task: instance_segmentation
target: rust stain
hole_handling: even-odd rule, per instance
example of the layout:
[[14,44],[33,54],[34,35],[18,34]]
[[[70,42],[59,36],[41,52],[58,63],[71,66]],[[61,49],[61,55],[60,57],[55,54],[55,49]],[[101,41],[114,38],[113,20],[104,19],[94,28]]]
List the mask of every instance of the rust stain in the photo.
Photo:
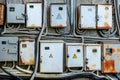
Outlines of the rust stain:
[[0,25],[3,25],[3,17],[4,9],[4,5],[1,5],[0,3]]
[[115,73],[116,72],[115,65],[115,61],[113,60],[105,60],[103,68],[104,68],[104,72],[107,73]]
[[109,17],[109,13],[106,13],[105,17],[106,21]]
[[80,21],[80,11],[78,9],[78,17],[77,18],[79,24]]
[[120,53],[120,48],[119,49],[118,47],[117,52]]
[[29,41],[30,42],[34,42],[34,39],[27,38],[23,38],[19,40],[21,41],[19,42],[25,42]]
[[117,56],[117,61],[120,61],[120,55]]
[[113,55],[114,52],[115,54],[115,49],[108,45],[107,45],[105,49],[106,50],[108,48],[112,49],[112,52],[105,55],[111,56]]
[[104,26],[102,27],[108,28],[112,28],[109,24],[108,22],[104,22]]
[[91,70],[95,70],[96,68],[96,64],[94,64],[91,66]]
[[111,5],[104,4],[103,5],[99,5],[99,6],[104,7],[105,7],[105,8],[110,6]]
[[56,25],[57,28],[63,28],[63,25],[61,24]]
[[31,53],[30,56],[29,62],[28,60],[27,62],[24,58],[23,59],[21,55],[20,60],[21,65],[34,65],[34,57]]

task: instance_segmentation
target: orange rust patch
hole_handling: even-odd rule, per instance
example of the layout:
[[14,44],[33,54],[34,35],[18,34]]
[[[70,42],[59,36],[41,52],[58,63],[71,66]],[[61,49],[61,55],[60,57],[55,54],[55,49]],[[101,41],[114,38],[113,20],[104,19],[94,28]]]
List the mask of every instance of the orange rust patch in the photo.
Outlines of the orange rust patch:
[[63,25],[61,24],[59,24],[55,27],[59,28],[63,28]]
[[118,47],[117,52],[120,53],[120,48],[119,49]]
[[114,60],[105,60],[104,65],[104,72],[109,73],[115,73],[116,71],[115,67],[115,63]]
[[31,53],[30,56],[30,60],[28,61],[24,60],[21,56],[20,58],[20,61],[21,65],[34,65],[34,57]]
[[0,25],[3,25],[3,12],[4,6],[0,4]]
[[104,22],[104,27],[109,28],[113,28],[107,23],[109,22]]

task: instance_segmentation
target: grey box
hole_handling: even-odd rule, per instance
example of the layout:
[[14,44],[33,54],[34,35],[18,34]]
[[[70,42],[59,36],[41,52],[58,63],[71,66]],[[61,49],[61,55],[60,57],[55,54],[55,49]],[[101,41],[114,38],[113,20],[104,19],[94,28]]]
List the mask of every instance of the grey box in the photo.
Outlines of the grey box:
[[67,19],[67,6],[68,5],[64,4],[60,3],[62,4],[53,4],[51,5],[50,18],[50,26],[53,28],[62,28],[67,27],[67,22],[68,24]]
[[[96,29],[96,6],[94,5],[85,4],[81,4],[79,8],[78,15],[78,24],[80,28],[81,26],[81,29]],[[79,16],[80,14],[80,18]]]
[[7,4],[7,23],[25,23],[25,5],[23,4]]
[[[18,59],[18,37],[0,37],[0,61],[17,61]],[[13,45],[13,43],[14,43],[14,44]]]

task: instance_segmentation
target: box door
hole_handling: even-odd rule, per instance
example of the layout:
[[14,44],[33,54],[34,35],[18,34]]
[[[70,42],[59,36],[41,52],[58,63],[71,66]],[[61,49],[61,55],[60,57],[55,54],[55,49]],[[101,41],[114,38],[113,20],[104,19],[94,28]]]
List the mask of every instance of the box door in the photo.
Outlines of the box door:
[[27,6],[27,10],[26,8],[27,12],[27,27],[29,28],[33,28],[38,27],[38,28],[42,27],[42,3],[28,3]]
[[41,61],[40,68],[40,72],[45,73],[62,73],[63,71],[63,43],[41,43],[41,47],[40,51],[41,49],[40,54]]
[[86,62],[85,66],[86,70],[89,70],[87,71],[92,70],[101,70],[101,46],[87,46],[86,45],[85,50],[86,54],[85,52],[86,58]]

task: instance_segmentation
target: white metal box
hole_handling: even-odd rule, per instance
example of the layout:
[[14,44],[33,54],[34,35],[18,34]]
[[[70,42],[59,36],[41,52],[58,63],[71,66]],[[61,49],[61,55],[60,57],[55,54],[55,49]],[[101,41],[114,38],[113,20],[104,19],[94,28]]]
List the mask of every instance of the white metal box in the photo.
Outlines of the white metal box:
[[34,39],[26,38],[21,38],[19,44],[20,48],[19,46],[19,64],[22,65],[34,65],[34,61],[35,57],[34,59],[35,51],[35,40]]
[[7,4],[7,23],[25,23],[25,5],[23,4]]
[[63,67],[64,69],[63,63],[64,59],[63,56],[64,58],[63,51],[64,45],[63,41],[57,41],[59,40],[55,41],[51,40],[52,41],[48,40],[45,40],[47,41],[41,41],[40,44],[40,61],[41,59],[40,63],[41,61],[40,68],[40,72],[43,73],[61,73],[64,71]]
[[3,25],[4,21],[4,5],[2,4],[0,4],[0,25]]
[[103,63],[102,69],[103,67],[102,72],[105,73],[120,73],[120,42],[116,42],[112,41],[114,42],[104,42],[103,45],[103,60],[102,65]]
[[67,43],[66,46],[67,60],[67,67],[84,67],[83,64],[84,63],[83,60],[83,44],[81,43]]
[[[83,29],[96,29],[96,6],[94,5],[82,5],[79,7],[79,11],[80,11],[78,15],[81,15],[80,16],[79,25],[78,23],[78,25]],[[78,17],[79,17],[79,16],[78,16]]]
[[42,27],[42,3],[27,3],[26,7],[27,19],[26,23],[27,22],[26,24],[27,28],[37,28],[35,27],[40,28]]
[[0,37],[0,61],[17,61],[18,59],[18,37]]
[[98,5],[97,14],[97,29],[111,29],[112,27],[112,5]]
[[101,45],[99,44],[85,44],[84,46],[85,50],[84,48],[85,52],[84,50],[85,54],[85,70],[88,71],[97,70],[101,70]]
[[60,28],[67,27],[67,6],[68,5],[64,4],[60,3],[62,4],[52,4],[51,7],[50,11],[51,9],[50,14],[50,26],[54,28]]

